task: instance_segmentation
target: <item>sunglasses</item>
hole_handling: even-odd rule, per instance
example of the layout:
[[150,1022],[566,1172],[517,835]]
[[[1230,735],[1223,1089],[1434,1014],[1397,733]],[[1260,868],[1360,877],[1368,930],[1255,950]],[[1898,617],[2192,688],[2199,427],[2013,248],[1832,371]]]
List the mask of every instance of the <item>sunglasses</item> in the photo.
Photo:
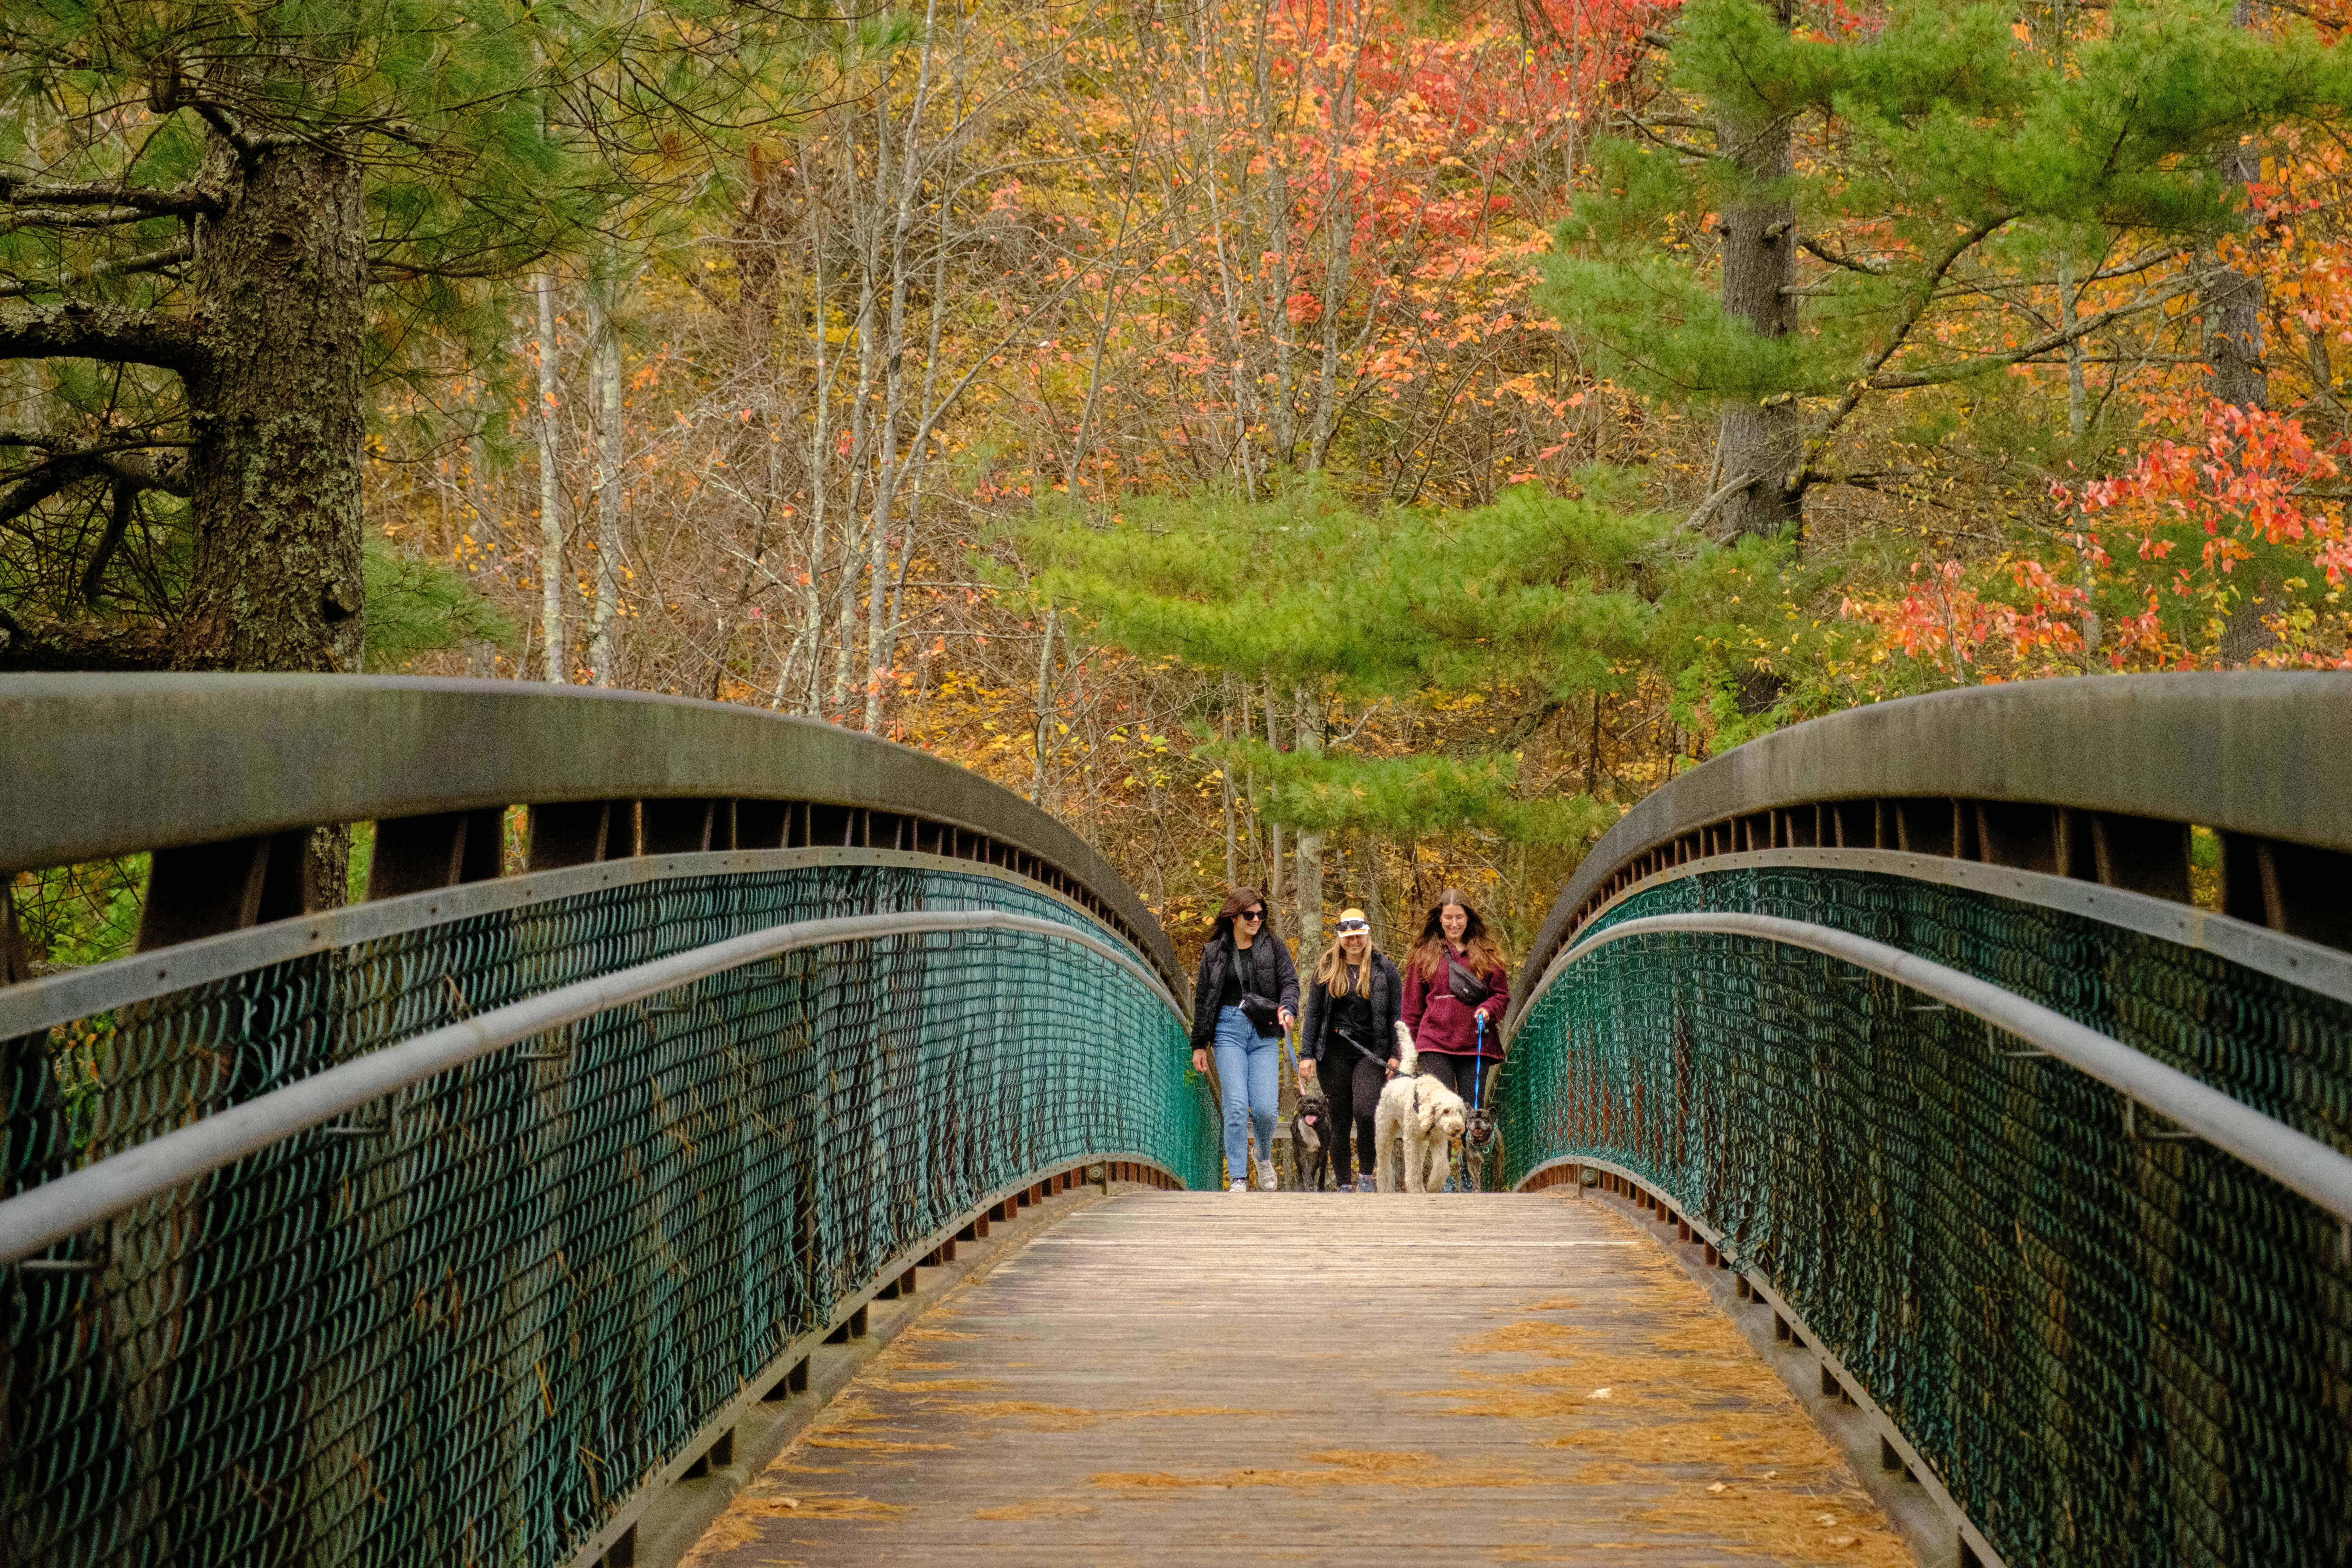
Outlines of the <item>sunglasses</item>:
[[1265,912],[1263,909],[1244,911],[1235,918],[1255,922],[1261,921],[1265,919]]

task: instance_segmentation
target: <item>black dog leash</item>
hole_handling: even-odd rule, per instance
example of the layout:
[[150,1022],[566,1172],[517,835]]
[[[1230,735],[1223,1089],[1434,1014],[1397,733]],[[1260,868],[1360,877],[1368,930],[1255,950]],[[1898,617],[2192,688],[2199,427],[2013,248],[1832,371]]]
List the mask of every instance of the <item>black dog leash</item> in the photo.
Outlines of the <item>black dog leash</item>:
[[1378,1056],[1344,1027],[1335,1023],[1331,1026],[1331,1032],[1358,1051],[1366,1060],[1384,1068],[1388,1066],[1386,1059]]

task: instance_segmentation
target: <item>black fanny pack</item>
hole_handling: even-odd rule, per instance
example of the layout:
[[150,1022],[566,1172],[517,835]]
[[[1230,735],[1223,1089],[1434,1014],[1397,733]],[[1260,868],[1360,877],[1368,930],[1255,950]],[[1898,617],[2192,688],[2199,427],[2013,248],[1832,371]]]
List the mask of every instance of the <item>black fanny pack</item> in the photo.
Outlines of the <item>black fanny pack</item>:
[[1448,953],[1449,990],[1455,1000],[1474,1009],[1487,1001],[1493,994],[1492,989]]
[[1278,1032],[1279,1017],[1279,1004],[1254,992],[1244,990],[1236,1005],[1262,1037]]

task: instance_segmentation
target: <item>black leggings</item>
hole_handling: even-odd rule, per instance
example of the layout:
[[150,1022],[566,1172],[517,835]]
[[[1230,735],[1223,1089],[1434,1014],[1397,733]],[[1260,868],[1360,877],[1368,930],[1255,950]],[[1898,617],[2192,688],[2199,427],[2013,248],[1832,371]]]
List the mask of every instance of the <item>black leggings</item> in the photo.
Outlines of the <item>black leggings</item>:
[[1420,1053],[1417,1061],[1419,1070],[1438,1079],[1465,1100],[1465,1105],[1483,1105],[1485,1101],[1477,1092],[1486,1087],[1496,1063],[1492,1058],[1431,1051]]
[[[1331,1106],[1330,1154],[1334,1184],[1342,1187],[1351,1183],[1359,1167],[1369,1175],[1374,1155],[1374,1115],[1385,1076],[1381,1068],[1342,1042],[1332,1043],[1318,1065],[1319,1080]],[[1355,1144],[1351,1155],[1350,1131]]]

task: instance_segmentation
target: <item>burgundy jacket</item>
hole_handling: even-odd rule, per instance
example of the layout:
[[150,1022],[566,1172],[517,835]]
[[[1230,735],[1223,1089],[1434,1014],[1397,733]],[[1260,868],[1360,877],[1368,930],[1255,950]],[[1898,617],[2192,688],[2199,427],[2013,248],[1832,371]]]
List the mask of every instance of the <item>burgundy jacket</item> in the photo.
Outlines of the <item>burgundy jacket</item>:
[[[1464,1056],[1477,1055],[1498,1059],[1503,1055],[1497,1031],[1509,1004],[1508,976],[1500,968],[1477,975],[1492,993],[1475,1012],[1452,995],[1449,969],[1442,963],[1435,977],[1425,975],[1418,963],[1407,959],[1405,970],[1402,1020],[1413,1035],[1418,1050]],[[1486,1024],[1481,1039],[1475,1020],[1483,1014]]]

